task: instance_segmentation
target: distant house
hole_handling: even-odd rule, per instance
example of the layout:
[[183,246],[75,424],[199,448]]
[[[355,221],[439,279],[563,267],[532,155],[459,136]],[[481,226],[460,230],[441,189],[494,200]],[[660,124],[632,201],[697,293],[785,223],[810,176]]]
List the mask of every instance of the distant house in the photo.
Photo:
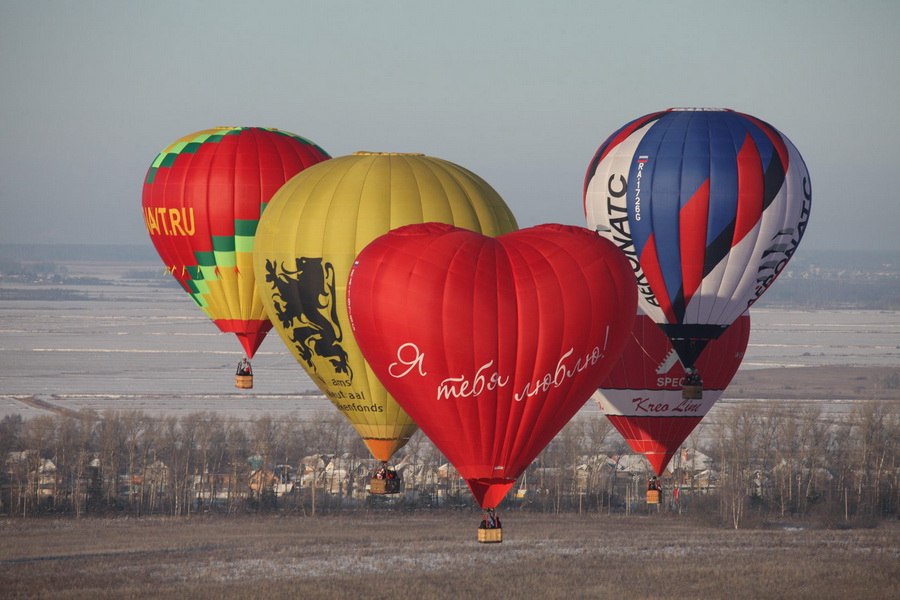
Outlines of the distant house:
[[26,450],[19,452],[10,452],[6,460],[5,471],[10,475],[17,473],[27,478],[27,484],[24,478],[19,483],[27,485],[30,494],[45,497],[52,497],[56,486],[57,466],[53,460],[38,457],[33,451]]
[[170,470],[168,466],[161,461],[157,460],[150,464],[144,471],[142,479],[142,486],[146,489],[160,493],[164,492],[168,485],[170,474]]
[[666,469],[666,475],[672,478],[673,483],[682,487],[707,488],[715,484],[717,473],[713,468],[713,461],[710,457],[695,449],[684,448],[673,456]]
[[263,490],[272,490],[278,480],[273,471],[265,468],[260,468],[253,471],[249,477],[249,485],[250,489],[256,492]]
[[249,478],[249,486],[252,491],[257,492],[264,490],[271,490],[278,498],[294,491],[295,487],[294,474],[294,469],[288,465],[276,465],[275,469],[261,468],[252,472]]
[[634,476],[649,477],[654,474],[650,465],[646,458],[641,454],[625,454],[621,455],[613,455],[606,458],[606,465],[617,473],[628,474]]
[[239,489],[236,478],[228,474],[220,474],[207,472],[202,474],[194,474],[192,483],[196,498],[211,503],[222,503],[235,496],[242,497],[246,495],[246,490]]

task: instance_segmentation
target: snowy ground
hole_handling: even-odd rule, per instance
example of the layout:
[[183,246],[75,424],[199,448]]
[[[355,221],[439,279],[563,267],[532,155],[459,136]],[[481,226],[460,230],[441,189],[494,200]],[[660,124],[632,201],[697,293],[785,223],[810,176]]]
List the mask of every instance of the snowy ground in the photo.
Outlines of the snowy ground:
[[[233,371],[243,352],[233,335],[220,333],[180,289],[149,284],[165,281],[161,268],[157,282],[123,280],[122,274],[145,265],[67,265],[70,275],[101,277],[108,285],[84,286],[55,286],[0,282],[0,291],[14,290],[38,292],[59,288],[83,293],[85,300],[12,300],[0,295],[0,417],[18,413],[27,419],[46,410],[34,407],[42,401],[64,409],[131,410],[177,415],[200,411],[217,411],[242,420],[257,415],[313,414],[332,409],[274,333],[270,333],[254,359],[254,390],[234,389]],[[791,311],[762,309],[753,312],[751,341],[742,369],[782,366],[856,365],[889,366],[900,364],[900,313],[893,311]],[[600,414],[593,402],[588,402],[582,412]]]

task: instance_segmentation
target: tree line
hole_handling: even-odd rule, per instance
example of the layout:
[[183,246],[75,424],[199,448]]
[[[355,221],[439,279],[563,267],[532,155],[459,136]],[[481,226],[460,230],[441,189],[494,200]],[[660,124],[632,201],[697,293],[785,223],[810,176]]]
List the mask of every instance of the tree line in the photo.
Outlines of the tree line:
[[832,524],[897,517],[900,500],[900,408],[895,403],[862,401],[853,405],[846,417],[827,418],[820,405],[811,404],[795,410],[786,410],[783,405],[769,405],[762,409],[749,405],[732,406],[718,413],[716,423],[712,427],[709,451],[718,472],[717,511],[722,521],[738,528],[746,518],[770,517],[817,516]]
[[[465,484],[425,436],[419,432],[392,460],[402,473],[404,492],[389,499],[365,493],[375,465],[358,435],[339,413],[325,412],[313,419],[258,417],[244,422],[212,413],[159,417],[133,411],[84,412],[68,415],[43,415],[27,420],[11,415],[0,421],[0,457],[6,458],[0,478],[0,513],[14,518],[47,515],[189,515],[201,513],[298,512],[305,514],[391,507],[408,510],[474,507]],[[884,518],[897,518],[900,507],[900,409],[887,403],[860,402],[841,418],[827,419],[819,406],[792,409],[780,404],[723,406],[716,408],[685,444],[663,480],[664,502],[656,507],[644,503],[649,470],[620,468],[631,451],[605,418],[580,418],[570,422],[529,467],[500,508],[563,513],[584,512],[672,511],[739,528],[758,520],[814,517],[832,524],[871,523]]]

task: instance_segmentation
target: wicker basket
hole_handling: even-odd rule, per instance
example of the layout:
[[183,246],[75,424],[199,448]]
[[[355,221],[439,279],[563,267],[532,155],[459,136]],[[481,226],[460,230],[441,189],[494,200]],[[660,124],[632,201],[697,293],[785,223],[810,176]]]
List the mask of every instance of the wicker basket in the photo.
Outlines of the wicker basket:
[[498,543],[502,542],[502,528],[495,528],[491,529],[485,528],[478,528],[478,537],[477,541],[481,543]]
[[378,495],[387,494],[394,494],[400,492],[400,479],[380,479],[372,477],[370,481],[370,493]]
[[691,400],[702,399],[702,386],[696,385],[683,385],[682,390],[682,399]]
[[660,490],[648,490],[647,493],[647,500],[646,500],[648,504],[660,504]]
[[235,375],[235,387],[241,389],[253,389],[253,375]]

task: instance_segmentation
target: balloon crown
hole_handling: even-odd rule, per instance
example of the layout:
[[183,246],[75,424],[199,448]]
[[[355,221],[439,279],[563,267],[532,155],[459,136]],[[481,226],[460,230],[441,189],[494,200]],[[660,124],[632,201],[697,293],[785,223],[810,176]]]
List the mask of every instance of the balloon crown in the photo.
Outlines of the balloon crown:
[[270,127],[248,126],[217,126],[213,128],[214,130],[233,131],[238,131],[248,129],[257,129],[274,132],[280,132],[280,130],[276,128]]
[[381,152],[361,151],[353,152],[353,156],[426,156],[422,153],[411,153],[389,152]]
[[696,107],[695,107],[674,107],[667,110],[671,112],[682,111],[695,111],[699,112],[703,111],[710,112],[734,112],[733,109],[723,108]]

